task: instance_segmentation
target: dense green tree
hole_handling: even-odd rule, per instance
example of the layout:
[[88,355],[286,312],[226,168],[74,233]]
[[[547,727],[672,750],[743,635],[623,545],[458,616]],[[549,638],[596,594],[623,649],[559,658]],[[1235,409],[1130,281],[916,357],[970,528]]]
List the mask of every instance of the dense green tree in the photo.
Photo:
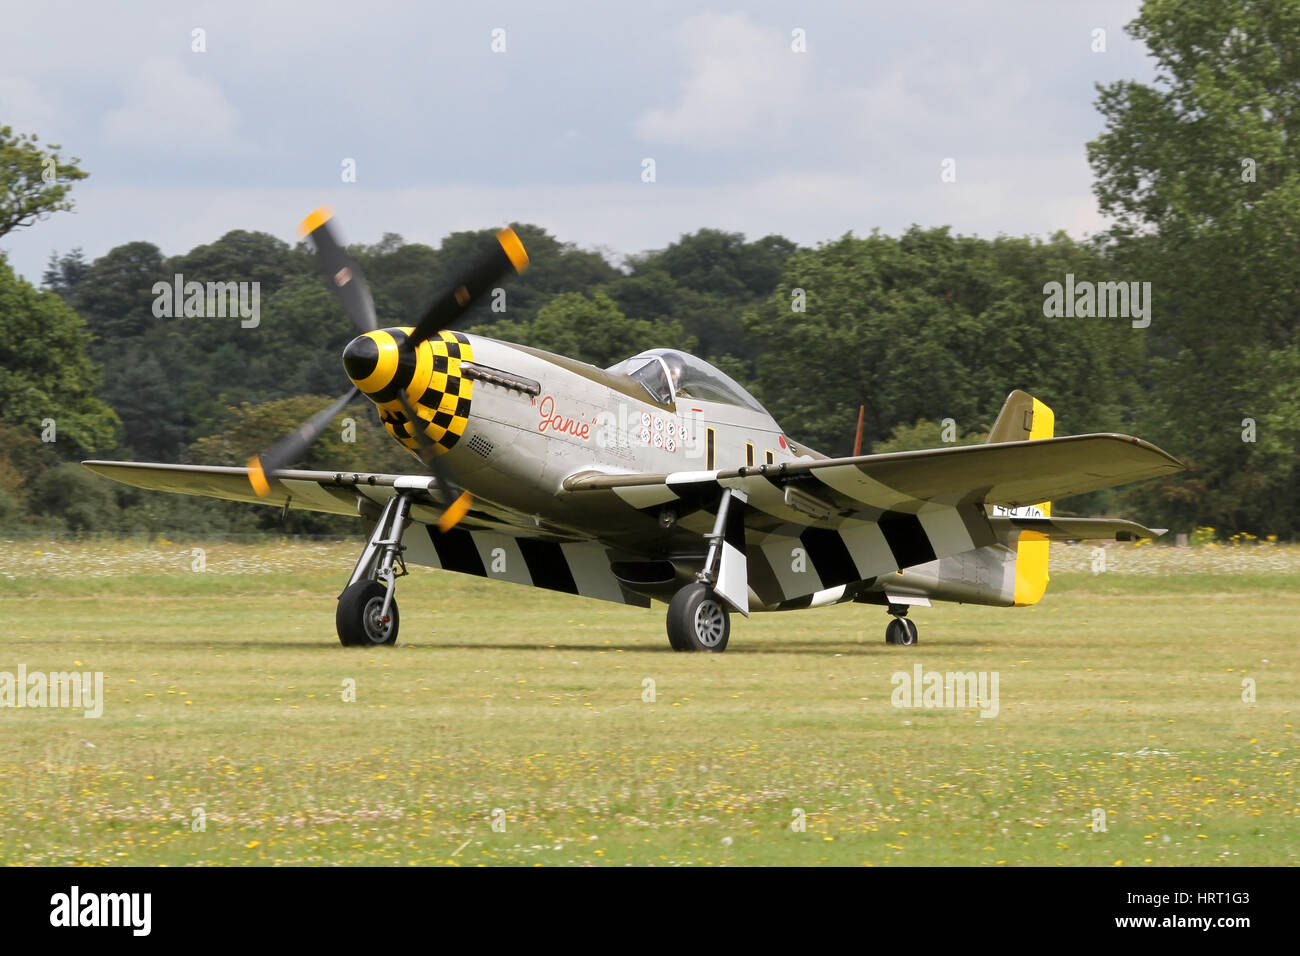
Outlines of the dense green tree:
[[578,292],[555,296],[531,322],[501,321],[487,328],[472,330],[508,341],[536,347],[591,363],[606,368],[645,349],[664,346],[690,348],[694,345],[685,335],[680,323],[628,318],[609,297],[600,291],[589,297]]
[[23,524],[22,517],[27,514],[31,497],[32,478],[58,463],[54,445],[42,442],[39,430],[20,424],[7,423],[0,415],[0,497],[4,497],[5,524],[10,527]]
[[773,235],[748,243],[743,234],[705,228],[684,236],[664,249],[632,258],[632,275],[648,270],[662,270],[683,288],[728,298],[761,297],[771,293],[782,277],[786,261],[798,246],[783,237]]
[[380,243],[351,248],[350,252],[361,264],[372,292],[380,322],[384,324],[405,325],[413,323],[440,291],[436,286],[440,273],[439,252],[426,245],[405,243],[400,234],[386,233]]
[[1043,286],[1069,272],[1106,280],[1106,265],[1096,251],[1057,235],[1051,242],[1002,239],[991,241],[952,236],[946,228],[927,230],[914,227],[898,238],[849,236],[791,256],[784,281],[767,302],[746,317],[746,332],[765,347],[756,364],[760,391],[786,429],[829,454],[851,451],[859,404],[865,406],[864,451],[891,434],[897,424],[952,417],[961,431],[987,428],[1010,390],[1023,387],[1055,408],[1060,431],[1116,427],[1123,418],[1126,398],[1135,394],[1141,344],[1127,321],[1114,319],[1047,319],[1043,312]]
[[[1153,282],[1157,305],[1152,324],[1150,387],[1140,412],[1143,434],[1188,460],[1194,471],[1137,488],[1133,500],[1162,510],[1165,520],[1183,529],[1194,520],[1231,531],[1294,533],[1298,525],[1296,423],[1300,418],[1300,397],[1293,384],[1300,353],[1297,331],[1300,249],[1300,7],[1296,2],[1148,0],[1127,31],[1146,45],[1157,66],[1155,83],[1117,82],[1099,88],[1098,106],[1106,128],[1088,147],[1102,209],[1115,219],[1113,258],[1124,272]],[[1245,419],[1256,421],[1257,441],[1251,442]]]
[[875,444],[872,451],[879,454],[908,451],[941,448],[947,445],[964,445],[985,443],[988,434],[988,430],[978,430],[962,433],[953,428],[954,435],[950,438],[942,421],[928,420],[919,420],[910,424],[904,423],[896,426],[887,438]]
[[54,212],[72,210],[74,203],[70,197],[71,185],[89,175],[78,167],[80,160],[74,157],[66,160],[58,154],[61,147],[54,143],[42,148],[36,135],[15,134],[10,126],[0,126],[0,236],[47,218]]
[[74,462],[63,462],[39,475],[33,483],[32,498],[39,503],[39,511],[57,519],[51,530],[66,530],[74,534],[98,532],[114,532],[120,530],[121,518],[114,484],[96,475]]
[[[326,396],[302,395],[256,405],[248,403],[226,407],[213,433],[196,440],[188,450],[187,458],[199,464],[243,465],[253,453],[266,448],[332,401]],[[407,472],[424,470],[417,459],[394,441],[379,423],[376,411],[360,399],[344,410],[298,462],[285,466],[324,470]],[[293,512],[282,520],[278,510],[256,509],[255,518],[258,528],[311,534],[355,533],[357,522],[339,517]]]
[[[505,312],[494,311],[489,297],[474,305],[461,323],[461,327],[484,326],[500,321],[528,322],[536,316],[539,309],[557,294],[568,292],[585,292],[620,275],[599,253],[579,249],[571,243],[560,242],[543,228],[530,224],[512,223],[529,256],[529,264],[525,272],[503,284]],[[494,247],[496,229],[452,233],[442,241],[438,251],[438,272],[431,287],[434,294],[439,294],[450,288],[478,257]]]
[[88,451],[113,445],[118,418],[111,408],[94,396],[100,370],[86,357],[86,328],[81,318],[54,293],[39,290],[16,275],[0,256],[0,421],[39,435],[51,422],[59,449]]
[[55,252],[51,252],[46,269],[42,277],[42,286],[59,295],[66,301],[72,303],[72,296],[85,280],[89,270],[89,264],[80,248],[76,248],[61,256]]
[[688,335],[694,337],[702,354],[715,360],[730,355],[748,363],[757,356],[757,343],[743,335],[742,314],[771,294],[780,281],[787,261],[797,246],[783,237],[771,236],[749,243],[742,234],[703,228],[662,249],[630,258],[628,275],[613,280],[605,288],[628,316],[656,320],[679,321]]
[[123,428],[123,440],[129,453],[138,460],[175,461],[186,437],[186,413],[182,398],[173,379],[164,373],[163,366],[152,352],[131,346],[114,366],[114,374],[107,377],[99,394],[119,415]]
[[240,306],[247,305],[254,316],[231,315],[228,302],[223,317],[218,309],[210,309],[204,317],[179,317],[157,320],[173,328],[190,367],[201,370],[207,353],[225,347],[239,355],[249,370],[234,381],[248,381],[258,358],[286,343],[307,350],[322,344],[338,327],[348,328],[347,320],[336,310],[334,320],[278,332],[274,326],[278,318],[270,307],[276,295],[285,286],[294,283],[322,284],[312,260],[303,248],[295,248],[266,233],[232,230],[215,243],[199,246],[185,254],[168,258],[166,265],[168,276],[182,275],[185,282],[242,284]]
[[154,284],[160,281],[171,282],[171,275],[166,270],[161,250],[152,243],[137,241],[118,246],[96,259],[87,267],[85,275],[73,291],[68,301],[85,319],[91,331],[103,342],[119,341],[143,334],[160,322],[153,314]]
[[214,282],[258,282],[263,299],[269,296],[293,276],[316,276],[314,264],[305,249],[292,247],[268,233],[232,230],[215,242],[197,247],[182,255],[171,257],[167,264],[171,272],[182,273],[187,281]]
[[356,335],[356,331],[332,295],[321,281],[314,276],[294,279],[263,301],[261,323],[257,329],[240,330],[232,339],[248,363],[238,381],[245,385],[237,391],[227,385],[218,389],[228,400],[261,402],[292,395],[341,393],[349,384],[341,364],[341,355],[347,343]]
[[[300,395],[295,397],[257,404],[243,403],[237,406],[227,406],[213,433],[196,440],[189,448],[189,459],[199,464],[243,465],[253,453],[264,449],[331,402],[328,396]],[[377,414],[370,404],[359,399],[343,411],[298,462],[285,466],[316,469],[363,471],[412,471],[422,467],[415,457],[392,439],[379,423]],[[354,427],[345,427],[348,418]]]

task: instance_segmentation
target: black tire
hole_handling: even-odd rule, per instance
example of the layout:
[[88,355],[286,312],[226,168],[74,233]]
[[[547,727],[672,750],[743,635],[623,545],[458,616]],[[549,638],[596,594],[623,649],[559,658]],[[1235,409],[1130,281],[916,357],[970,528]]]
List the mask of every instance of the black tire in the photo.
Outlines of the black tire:
[[907,631],[904,619],[895,617],[891,619],[886,628],[885,637],[886,644],[894,645],[904,643],[904,639],[907,635]]
[[336,627],[340,642],[344,646],[391,646],[396,643],[399,627],[399,616],[396,598],[391,602],[389,610],[389,621],[386,625],[378,620],[387,590],[381,583],[372,580],[357,582],[346,588],[339,598],[336,613]]
[[696,583],[679,590],[670,603],[667,618],[667,629],[670,643],[674,650],[685,651],[721,653],[726,649],[729,637],[729,613],[725,604],[704,584]]
[[916,626],[910,619],[896,617],[891,620],[886,629],[886,643],[904,646],[914,646],[918,640],[918,634]]
[[678,630],[673,624],[672,608],[673,606],[670,602],[669,609],[667,631],[669,642],[672,649],[676,652],[686,652],[692,649],[687,643],[683,643]]

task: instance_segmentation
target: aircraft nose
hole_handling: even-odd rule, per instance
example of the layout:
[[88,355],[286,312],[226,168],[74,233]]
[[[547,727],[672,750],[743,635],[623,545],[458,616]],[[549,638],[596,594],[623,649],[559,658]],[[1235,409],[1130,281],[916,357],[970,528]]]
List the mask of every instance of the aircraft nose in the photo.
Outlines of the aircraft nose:
[[358,385],[374,373],[379,362],[380,352],[378,344],[370,335],[362,335],[352,340],[346,347],[343,354],[343,363],[346,373],[353,383]]

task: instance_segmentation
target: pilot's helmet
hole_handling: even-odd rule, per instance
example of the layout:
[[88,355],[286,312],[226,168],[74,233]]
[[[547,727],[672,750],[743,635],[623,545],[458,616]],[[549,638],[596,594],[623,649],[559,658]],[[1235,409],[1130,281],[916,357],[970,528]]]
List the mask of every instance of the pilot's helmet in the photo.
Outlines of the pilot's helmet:
[[668,372],[669,376],[674,392],[678,389],[681,381],[684,368],[684,363],[680,356],[671,353],[662,355],[663,360]]

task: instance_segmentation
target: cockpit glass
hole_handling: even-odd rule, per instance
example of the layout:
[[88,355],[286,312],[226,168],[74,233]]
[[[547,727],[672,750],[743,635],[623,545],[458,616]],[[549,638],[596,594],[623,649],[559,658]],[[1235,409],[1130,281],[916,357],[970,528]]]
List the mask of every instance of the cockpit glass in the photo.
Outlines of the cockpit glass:
[[763,406],[741,386],[724,373],[703,360],[684,352],[670,349],[653,349],[613,366],[609,371],[629,375],[641,383],[656,400],[666,404],[678,397],[735,405],[763,412]]
[[[628,373],[632,378],[640,383],[655,400],[662,404],[670,404],[672,400],[672,392],[666,376],[663,364],[656,358],[650,358]],[[633,364],[637,360],[632,360],[629,364]]]

